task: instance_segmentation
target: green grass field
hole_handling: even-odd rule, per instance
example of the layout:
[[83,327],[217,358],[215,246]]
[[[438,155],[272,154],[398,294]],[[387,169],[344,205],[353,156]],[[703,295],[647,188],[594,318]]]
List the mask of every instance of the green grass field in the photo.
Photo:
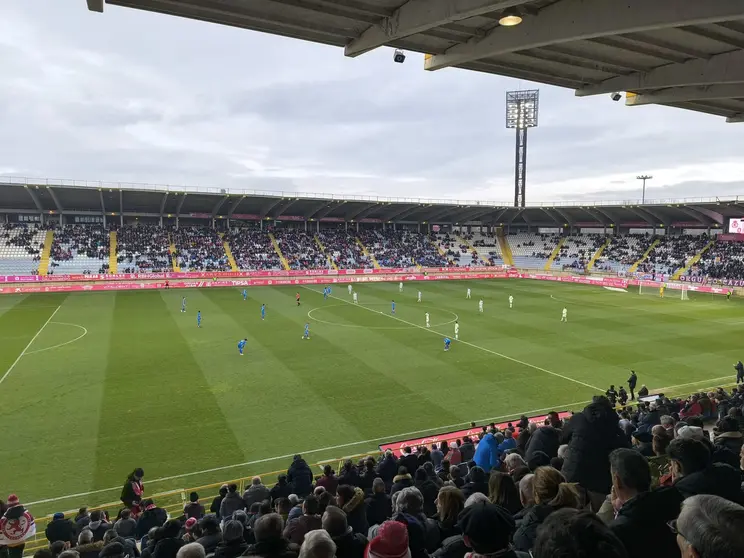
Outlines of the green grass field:
[[[681,394],[734,381],[732,363],[742,357],[740,346],[744,305],[706,294],[683,301],[670,290],[666,299],[583,286],[531,281],[407,283],[401,295],[396,284],[358,284],[360,306],[353,306],[344,285],[335,286],[332,298],[324,301],[321,287],[301,288],[302,306],[295,306],[295,288],[252,288],[245,303],[238,288],[0,297],[0,375],[10,372],[0,384],[0,467],[5,493],[18,493],[24,503],[97,490],[101,492],[32,506],[36,514],[115,500],[125,477],[136,465],[145,468],[148,493],[203,484],[287,467],[290,459],[276,457],[302,452],[313,462],[367,451],[403,433],[449,431],[472,420],[505,419],[525,413],[576,408],[611,383],[625,383],[630,368],[637,369],[641,383]],[[461,320],[460,340],[445,354],[442,335],[453,335],[455,318]],[[236,343],[247,336],[246,356],[238,357]],[[301,340],[305,321],[311,322],[311,341]],[[188,296],[188,313],[180,313],[180,296]],[[568,324],[559,323],[562,306],[568,307]],[[195,311],[203,312],[203,328],[196,329]],[[397,300],[397,318],[390,317],[390,299]],[[267,303],[267,320],[260,321],[260,303]],[[431,314],[432,329],[423,328],[426,311]],[[479,297],[485,300],[485,314],[476,311]],[[515,308],[508,310],[508,294],[515,296]],[[465,300],[466,288],[473,289],[473,300]],[[419,285],[425,300],[415,303]]]

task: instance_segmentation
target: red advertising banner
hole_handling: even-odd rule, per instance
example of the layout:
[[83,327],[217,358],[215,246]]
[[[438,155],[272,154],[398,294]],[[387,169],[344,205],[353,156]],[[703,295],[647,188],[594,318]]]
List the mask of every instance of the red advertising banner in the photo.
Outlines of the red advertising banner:
[[[445,441],[450,442],[468,436],[477,440],[477,436],[482,432],[482,427],[477,427],[464,430],[433,435],[428,437],[408,439],[401,441],[390,442],[379,446],[380,450],[384,451],[388,449],[392,450],[396,456],[400,456],[402,448],[407,447],[414,449],[420,446],[433,444]],[[547,418],[547,414],[528,418],[530,422],[542,425]],[[564,419],[571,416],[570,411],[564,411],[559,413],[559,418]],[[504,422],[496,425],[501,431],[509,426],[509,422]],[[518,418],[510,422],[517,422]]]
[[719,234],[717,239],[723,241],[736,242],[740,242],[744,241],[744,234]]
[[261,216],[257,214],[233,214],[231,218],[231,219],[246,220],[260,221],[261,220]]
[[276,218],[277,221],[305,221],[305,217],[301,216],[282,215],[282,216]]

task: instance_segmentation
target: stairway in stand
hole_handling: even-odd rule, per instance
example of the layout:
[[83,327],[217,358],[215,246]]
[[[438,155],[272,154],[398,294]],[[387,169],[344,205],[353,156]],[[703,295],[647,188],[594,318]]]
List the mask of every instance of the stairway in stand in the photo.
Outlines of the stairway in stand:
[[109,266],[109,274],[116,274],[118,271],[118,266],[117,253],[118,247],[117,236],[117,232],[112,230],[109,234],[110,245]]
[[268,235],[271,241],[275,251],[281,263],[284,270],[290,270],[289,264],[286,258],[283,254],[277,241],[275,237],[271,232]]
[[177,253],[175,244],[170,234],[169,233],[168,239],[169,237],[169,245],[172,263],[172,267],[173,271],[177,273],[181,271],[178,261]]
[[368,251],[366,247],[358,237],[356,237],[355,240],[358,245],[361,249],[363,254],[371,260],[375,269],[380,269],[381,267],[372,253]]
[[50,264],[50,258],[52,246],[54,238],[54,233],[52,230],[48,230],[45,235],[44,246],[40,257],[40,261],[38,269],[38,274],[41,276],[47,276]]
[[319,249],[324,255],[326,258],[328,263],[332,269],[337,270],[339,269],[331,257],[326,253],[325,248],[319,238],[317,234],[315,234],[314,239]]
[[232,271],[235,272],[240,271],[232,253],[231,249],[227,240],[224,239],[224,233],[218,233],[223,243],[224,250]]
[[544,267],[544,271],[550,271],[553,263],[560,252],[561,248],[566,241],[567,237],[561,237],[559,241],[551,254]]
[[587,271],[591,271],[594,266],[596,262],[610,243],[611,241],[611,237],[608,237],[602,245],[598,249],[592,257],[589,262],[587,266]]

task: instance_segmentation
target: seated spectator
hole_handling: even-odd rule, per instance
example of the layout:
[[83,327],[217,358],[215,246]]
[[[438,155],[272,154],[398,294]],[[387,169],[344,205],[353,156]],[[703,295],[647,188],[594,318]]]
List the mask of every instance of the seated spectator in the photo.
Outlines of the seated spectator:
[[75,534],[76,528],[74,523],[70,520],[65,518],[63,513],[58,512],[53,515],[53,519],[49,523],[45,530],[46,539],[51,543],[58,541],[67,542],[71,544],[75,542]]
[[201,519],[205,513],[205,509],[203,505],[199,501],[199,497],[197,492],[191,492],[189,496],[189,503],[184,506],[184,514],[187,519],[190,518]]
[[[655,455],[649,459],[649,465],[651,473],[652,483],[652,487],[655,488],[661,484],[661,479],[669,474],[669,458],[667,454],[667,449],[672,438],[666,436],[654,436],[652,442],[652,448]],[[671,485],[671,481],[667,484]]]
[[297,558],[299,548],[295,545],[288,542],[282,535],[284,524],[281,516],[275,513],[269,513],[258,518],[254,526],[254,532],[256,543],[249,546],[244,555],[265,558]]
[[180,548],[177,554],[176,558],[206,558],[204,547],[199,544],[194,542],[187,544]]
[[90,529],[85,528],[79,533],[76,549],[80,555],[80,558],[98,558],[99,555],[104,545],[103,540],[95,541],[93,533]]
[[336,546],[330,536],[326,531],[321,529],[311,531],[306,534],[301,549],[300,547],[299,558],[334,558],[336,551]]
[[127,509],[122,509],[120,518],[114,524],[113,528],[117,535],[125,539],[129,538],[133,539],[136,538],[136,532],[137,522],[131,516],[131,510]]
[[439,486],[431,480],[427,474],[426,470],[422,467],[415,472],[414,485],[421,493],[423,497],[423,508],[424,514],[428,517],[433,516],[436,512],[436,504],[435,504],[439,490]]
[[536,505],[525,515],[514,536],[514,543],[517,550],[527,551],[531,550],[535,542],[538,527],[554,512],[563,508],[572,508],[577,509],[581,507],[581,501],[575,486],[567,483],[563,475],[558,471],[550,467],[539,467],[534,474],[534,482],[533,497]]
[[244,526],[239,521],[233,520],[229,520],[225,522],[223,530],[223,540],[217,546],[214,553],[214,558],[235,558],[242,555],[248,549],[248,545],[244,539]]
[[401,466],[398,471],[398,475],[394,477],[391,492],[391,496],[397,492],[413,485],[413,480],[406,467]]
[[336,558],[362,558],[367,544],[367,538],[360,533],[354,533],[351,527],[348,525],[346,515],[341,509],[335,506],[328,506],[325,511],[322,517],[322,527],[330,536],[337,547],[336,554]]
[[218,518],[213,514],[208,514],[200,520],[199,524],[202,532],[202,537],[196,540],[197,543],[204,547],[206,554],[214,553],[219,543],[222,541],[222,535]]
[[486,473],[481,467],[477,466],[471,469],[468,475],[469,481],[464,484],[461,488],[463,494],[466,499],[474,493],[479,492],[485,495],[489,495],[489,488]]
[[74,520],[76,527],[77,532],[80,533],[83,529],[89,525],[90,521],[90,516],[87,507],[81,507],[75,517]]
[[708,494],[720,496],[738,503],[742,501],[741,481],[740,472],[728,465],[719,463],[712,463],[711,454],[709,449],[704,442],[690,438],[678,438],[669,443],[668,452],[671,464],[671,474],[674,487],[678,489],[685,498],[700,494]]
[[180,536],[181,524],[178,520],[168,520],[159,531],[158,539],[152,553],[152,558],[176,558],[178,551],[185,543]]
[[478,558],[484,556],[498,556],[502,558],[516,558],[522,555],[513,550],[510,543],[515,527],[514,519],[503,507],[489,503],[479,503],[465,509],[460,515],[458,523],[463,535],[463,541],[468,548],[472,549],[471,553],[465,554],[469,558]]
[[302,514],[299,518],[293,519],[286,524],[283,535],[289,542],[302,546],[306,533],[322,528],[321,516],[317,513],[319,505],[318,500],[314,495],[309,495],[302,504]]
[[519,467],[526,467],[527,463],[522,456],[518,453],[511,453],[506,456],[504,461],[508,473],[511,474]]
[[719,420],[716,426],[716,435],[714,439],[714,444],[717,449],[727,449],[738,456],[742,450],[744,438],[739,428],[739,423],[735,417],[727,416]]
[[256,476],[252,478],[251,484],[248,489],[244,492],[243,497],[245,508],[247,511],[255,503],[259,503],[270,498],[270,491],[266,486],[262,484],[260,477]]
[[424,502],[422,493],[415,487],[409,487],[403,489],[393,500],[393,520],[403,521],[407,524],[412,555],[416,556],[417,552],[431,552],[435,550],[439,542],[439,532],[435,523],[427,520],[424,510]]
[[464,508],[465,499],[461,491],[455,487],[451,486],[445,486],[439,492],[436,499],[436,513],[435,520],[438,531],[438,546],[447,538],[461,534],[460,528],[458,525],[458,518],[460,513]]
[[535,506],[534,495],[534,474],[530,473],[527,474],[519,481],[518,486],[520,501],[522,509],[513,516],[517,522],[521,521],[524,517]]
[[103,540],[106,531],[111,528],[111,525],[107,522],[103,512],[99,510],[96,510],[91,513],[91,520],[89,524],[89,528],[93,533],[95,541]]
[[[151,499],[144,499],[141,504],[144,510],[137,523],[136,536],[138,540],[145,536],[152,528],[163,526],[167,520],[167,513],[164,509],[157,507]],[[91,515],[91,530],[93,527],[95,511]]]
[[534,547],[531,554],[532,558],[630,558],[622,543],[612,531],[600,521],[597,516],[588,511],[579,511],[570,508],[559,510],[548,518],[538,531]]
[[498,471],[491,471],[489,478],[489,499],[491,503],[496,504],[508,510],[510,514],[515,515],[522,509],[522,507],[518,491],[511,476],[505,473]]
[[616,519],[609,523],[609,527],[624,545],[630,558],[677,558],[679,554],[675,538],[668,528],[668,523],[678,516],[683,498],[677,489],[672,487],[662,487],[651,491],[651,474],[646,458],[634,450],[626,449],[616,449],[610,455],[611,471],[613,482],[612,495],[612,504],[616,512]]
[[287,475],[283,474],[280,474],[277,479],[277,483],[270,491],[270,499],[273,501],[283,497],[286,498],[293,493],[293,487],[289,484]]
[[744,507],[720,497],[711,495],[697,495],[685,500],[675,526],[679,550],[683,558],[735,558],[744,555]]

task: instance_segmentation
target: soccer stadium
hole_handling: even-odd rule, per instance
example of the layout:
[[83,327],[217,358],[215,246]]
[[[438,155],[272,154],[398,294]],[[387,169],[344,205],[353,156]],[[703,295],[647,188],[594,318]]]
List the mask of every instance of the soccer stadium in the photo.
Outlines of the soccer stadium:
[[[0,176],[0,394],[3,415],[0,553],[1,558],[225,558],[502,557],[729,557],[744,553],[744,358],[740,341],[744,317],[744,203],[737,196],[649,199],[634,200],[563,203],[526,200],[526,128],[537,126],[537,94],[507,97],[507,128],[516,128],[514,202],[251,190],[241,188]],[[744,2],[727,0],[703,6],[691,1],[642,3],[568,0],[292,0],[230,1],[88,0],[88,10],[115,18],[114,5],[259,31],[343,48],[350,58],[387,45],[395,49],[396,63],[409,51],[426,54],[426,70],[456,67],[576,90],[578,96],[622,92],[629,106],[654,104],[719,118],[722,126],[744,120]]]

